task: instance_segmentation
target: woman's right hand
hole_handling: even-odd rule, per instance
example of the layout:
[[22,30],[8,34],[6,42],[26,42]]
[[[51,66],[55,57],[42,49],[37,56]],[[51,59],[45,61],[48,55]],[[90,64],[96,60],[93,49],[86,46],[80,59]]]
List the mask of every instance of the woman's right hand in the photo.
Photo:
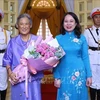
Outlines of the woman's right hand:
[[61,82],[61,80],[59,79],[55,79],[54,82],[54,86],[58,88],[60,88]]
[[17,78],[15,73],[11,72],[11,74],[9,74],[9,76],[12,82],[12,85],[16,84],[18,82],[18,78]]
[[6,67],[8,74],[9,78],[10,76],[11,84],[13,85],[17,83],[18,82],[18,78],[17,78],[15,73],[13,73],[10,66],[8,66]]

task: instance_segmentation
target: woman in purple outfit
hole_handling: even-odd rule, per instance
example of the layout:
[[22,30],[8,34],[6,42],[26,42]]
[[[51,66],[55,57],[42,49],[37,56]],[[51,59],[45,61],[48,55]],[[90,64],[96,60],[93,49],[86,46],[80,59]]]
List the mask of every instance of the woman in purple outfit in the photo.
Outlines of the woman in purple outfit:
[[[4,56],[3,63],[3,64],[7,69],[9,77],[12,79],[13,83],[15,83],[19,80],[15,77],[17,76],[11,71],[14,70],[14,68],[20,64],[20,59],[23,54],[25,49],[26,49],[28,44],[29,44],[31,40],[35,40],[39,37],[38,36],[32,35],[30,32],[30,30],[32,26],[32,21],[29,15],[27,14],[23,14],[21,15],[17,18],[16,27],[18,29],[19,33],[19,35],[11,39],[8,45],[8,47]],[[28,96],[29,94],[28,98],[26,98],[25,91],[25,81],[19,83],[15,85],[11,85],[11,100],[41,100],[41,78],[43,77],[43,73],[41,72],[36,73],[38,74],[32,75],[31,76],[31,82],[28,82]]]

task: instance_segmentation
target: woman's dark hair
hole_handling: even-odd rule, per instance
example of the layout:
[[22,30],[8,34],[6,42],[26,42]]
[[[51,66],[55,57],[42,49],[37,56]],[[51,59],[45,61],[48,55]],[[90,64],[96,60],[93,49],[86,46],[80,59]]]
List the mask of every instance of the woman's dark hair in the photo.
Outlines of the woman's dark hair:
[[81,33],[82,31],[81,32],[81,27],[79,21],[79,20],[76,14],[72,12],[68,12],[66,13],[65,13],[64,17],[63,17],[61,25],[60,34],[64,35],[65,33],[66,35],[66,29],[65,31],[64,27],[63,23],[64,25],[64,20],[66,16],[67,15],[71,15],[74,19],[77,25],[76,26],[74,30],[77,37],[78,38],[80,38]]

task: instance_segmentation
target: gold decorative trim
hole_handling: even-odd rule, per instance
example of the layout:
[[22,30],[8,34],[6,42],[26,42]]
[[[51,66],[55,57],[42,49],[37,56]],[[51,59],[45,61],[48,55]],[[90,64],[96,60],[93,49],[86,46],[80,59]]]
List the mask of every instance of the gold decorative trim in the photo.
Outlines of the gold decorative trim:
[[44,75],[43,79],[41,81],[42,84],[52,84],[54,81],[53,75],[51,74],[47,75]]

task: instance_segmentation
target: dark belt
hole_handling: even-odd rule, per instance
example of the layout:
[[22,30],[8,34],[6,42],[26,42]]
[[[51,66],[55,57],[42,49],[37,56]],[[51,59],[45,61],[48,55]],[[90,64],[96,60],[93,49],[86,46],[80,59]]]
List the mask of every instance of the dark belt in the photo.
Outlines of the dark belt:
[[100,50],[100,49],[97,48],[99,47],[90,47],[88,48],[94,51],[99,50]]
[[6,50],[7,49],[2,49],[1,51],[0,49],[0,53],[4,53]]

